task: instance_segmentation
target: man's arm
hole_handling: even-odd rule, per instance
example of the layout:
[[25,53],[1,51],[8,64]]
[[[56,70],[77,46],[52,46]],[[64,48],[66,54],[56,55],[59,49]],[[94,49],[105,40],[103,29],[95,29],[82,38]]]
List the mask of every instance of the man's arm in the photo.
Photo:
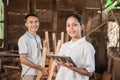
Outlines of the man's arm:
[[34,68],[38,70],[42,70],[43,68],[39,65],[34,64],[34,63],[27,59],[27,55],[25,54],[20,54],[20,59],[21,63],[28,66],[32,68]]
[[34,63],[27,59],[27,55],[25,54],[20,54],[20,59],[21,63],[35,69],[42,71],[43,76],[44,75],[47,75],[48,74],[46,69],[39,65],[34,64]]

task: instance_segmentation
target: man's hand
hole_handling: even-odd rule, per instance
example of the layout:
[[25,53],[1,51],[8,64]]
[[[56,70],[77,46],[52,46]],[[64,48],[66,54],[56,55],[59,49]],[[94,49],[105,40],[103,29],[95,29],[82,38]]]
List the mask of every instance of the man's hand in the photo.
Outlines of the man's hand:
[[47,76],[48,74],[48,72],[46,68],[42,68],[41,71],[43,76]]

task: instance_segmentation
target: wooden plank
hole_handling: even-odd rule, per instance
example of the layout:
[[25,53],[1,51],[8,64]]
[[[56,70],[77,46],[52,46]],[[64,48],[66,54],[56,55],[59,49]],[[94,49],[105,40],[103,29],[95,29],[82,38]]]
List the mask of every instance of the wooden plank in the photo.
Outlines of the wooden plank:
[[57,4],[56,0],[52,0],[52,13],[53,11],[52,16],[52,21],[53,25],[51,26],[53,26],[53,30],[56,31],[57,29]]
[[45,39],[47,43],[47,56],[50,52],[50,48],[49,41],[49,36],[48,31],[45,31]]
[[65,42],[68,42],[69,38],[69,36],[66,32],[65,37]]
[[14,72],[5,72],[0,74],[0,79],[5,80],[7,80],[7,76],[8,76]]
[[2,59],[0,57],[0,72],[2,68]]
[[[13,13],[9,13],[7,16],[8,21],[7,24],[10,25],[23,25],[25,23],[24,20],[25,14],[12,12]],[[19,27],[18,26],[18,28],[19,28]]]
[[6,69],[16,69],[20,70],[20,67],[16,66],[14,66],[4,65],[3,68]]
[[[41,66],[44,67],[45,67],[45,63],[47,51],[47,48],[45,47],[43,47],[42,57],[42,61]],[[42,72],[40,70],[37,76],[36,80],[40,80],[42,77]]]
[[[52,77],[54,73],[55,65],[55,61],[52,60],[49,65],[49,75],[47,79],[48,80],[52,80]],[[56,54],[58,53],[61,46],[61,40],[58,40],[57,47],[55,51],[55,55]]]
[[108,56],[108,72],[112,72],[112,68],[113,66],[112,63],[113,65],[113,60],[111,56],[110,55],[109,53]]
[[112,74],[108,72],[105,71],[103,74],[103,76],[102,80],[111,80],[112,76]]
[[53,49],[55,53],[56,47],[56,34],[54,33],[52,33],[52,37],[53,43]]
[[11,53],[0,52],[0,57],[19,57],[19,54],[15,54]]
[[36,8],[39,9],[43,10],[44,9],[48,10],[52,9],[52,0],[36,0]]
[[[44,67],[45,67],[46,55],[50,53],[49,46],[49,38],[48,31],[45,31],[45,42],[47,43],[44,43],[48,45],[43,47],[42,60],[41,66]],[[40,80],[42,77],[42,72],[40,70],[37,76],[36,80]]]
[[16,12],[23,12],[24,13],[25,12],[26,13],[28,9],[27,8],[29,7],[26,7],[30,5],[28,4],[27,4],[29,0],[9,0],[9,6],[8,4],[7,9],[10,13],[11,11]]
[[64,32],[61,32],[61,44],[65,43],[64,42]]
[[87,26],[86,26],[84,31],[85,33],[83,34],[88,34],[91,30],[92,17],[91,16],[87,22]]
[[62,45],[61,40],[58,40],[57,46],[55,52],[56,55],[58,53],[61,46]]

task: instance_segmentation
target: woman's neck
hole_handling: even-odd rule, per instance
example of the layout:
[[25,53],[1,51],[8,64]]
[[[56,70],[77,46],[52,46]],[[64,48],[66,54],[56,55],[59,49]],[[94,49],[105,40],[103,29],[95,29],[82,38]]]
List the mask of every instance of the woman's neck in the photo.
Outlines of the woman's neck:
[[72,38],[72,41],[74,42],[81,38],[82,37],[76,37]]

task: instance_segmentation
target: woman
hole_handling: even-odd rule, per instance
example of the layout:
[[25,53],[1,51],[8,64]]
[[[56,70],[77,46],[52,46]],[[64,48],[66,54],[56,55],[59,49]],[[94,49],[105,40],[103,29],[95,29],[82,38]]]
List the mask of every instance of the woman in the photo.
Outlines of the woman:
[[95,70],[95,64],[94,57],[95,51],[93,47],[90,43],[85,40],[85,39],[86,38],[81,36],[81,31],[83,30],[83,26],[81,17],[79,15],[75,14],[70,14],[72,15],[69,15],[66,21],[66,30],[68,34],[71,38],[71,41],[68,42],[62,45],[60,50],[58,54],[58,55],[67,56],[71,57],[74,62],[76,65],[77,66],[73,66],[73,64],[67,61],[68,62],[62,62],[60,59],[58,60],[55,61],[60,65],[60,67],[55,80],[89,80],[89,78]]

